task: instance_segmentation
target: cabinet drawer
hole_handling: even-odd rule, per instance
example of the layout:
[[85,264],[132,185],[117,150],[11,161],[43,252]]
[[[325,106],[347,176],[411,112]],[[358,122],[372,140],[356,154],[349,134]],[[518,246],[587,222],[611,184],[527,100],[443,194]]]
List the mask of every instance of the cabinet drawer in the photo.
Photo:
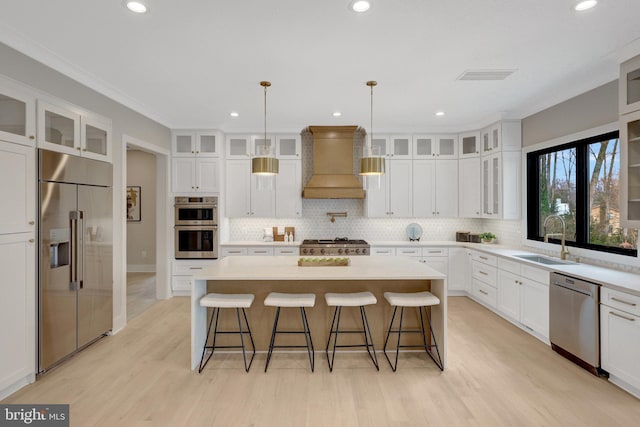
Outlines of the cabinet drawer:
[[246,256],[247,254],[247,248],[241,247],[222,247],[221,250],[221,255],[222,257],[231,256]]
[[[637,316],[640,316],[640,297],[608,288],[602,286],[601,291],[601,303],[606,305]],[[638,319],[639,323],[640,319]]]
[[396,254],[396,249],[394,248],[387,248],[381,247],[377,248],[373,247],[370,250],[370,255],[375,256],[395,256]]
[[294,247],[278,247],[274,248],[274,255],[281,256],[298,256],[300,251],[298,247]]
[[498,268],[502,270],[518,275],[522,274],[521,273],[521,264],[518,262],[503,258],[499,258],[498,261]]
[[448,248],[430,248],[426,247],[422,249],[422,256],[429,257],[439,256],[446,257],[448,256]]
[[252,247],[248,248],[247,253],[250,256],[272,256],[274,255],[274,251],[273,247]]
[[483,252],[471,251],[470,253],[473,260],[486,264],[494,266],[497,266],[497,257]]
[[496,289],[474,278],[472,285],[472,292],[475,297],[489,306],[493,308],[496,308],[497,298]]
[[178,276],[191,276],[195,274],[200,272],[208,266],[200,264],[199,265],[195,264],[174,264],[173,275]]
[[395,249],[397,257],[398,256],[421,256],[422,252],[422,248],[411,248],[399,247]]
[[546,270],[522,264],[521,267],[521,275],[525,278],[527,278],[540,283],[544,284],[548,286],[550,281],[550,272]]
[[640,355],[640,317],[631,315],[623,311],[608,307],[600,304],[601,338],[601,359],[602,367],[612,375],[622,380],[636,389],[640,389]]
[[473,278],[481,281],[495,288],[496,285],[497,269],[496,267],[489,266],[474,260],[472,263],[472,274]]

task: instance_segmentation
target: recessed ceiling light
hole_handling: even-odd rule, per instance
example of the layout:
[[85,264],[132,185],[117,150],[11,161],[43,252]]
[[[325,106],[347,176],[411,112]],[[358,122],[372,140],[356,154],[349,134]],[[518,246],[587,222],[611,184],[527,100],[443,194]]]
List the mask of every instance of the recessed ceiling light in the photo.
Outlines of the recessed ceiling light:
[[146,13],[150,10],[149,9],[145,3],[146,2],[140,1],[125,0],[123,3],[126,8],[132,12],[141,14]]
[[574,9],[576,11],[585,11],[590,9],[596,6],[598,2],[597,0],[580,0],[575,4]]
[[361,13],[365,12],[369,10],[371,6],[371,1],[361,0],[354,0],[356,1],[351,1],[349,5],[350,9],[351,9],[356,12]]
[[331,114],[335,117],[339,117],[343,114],[341,112],[337,111]]
[[228,114],[232,117],[239,117],[239,113],[234,111],[233,111]]
[[434,114],[437,116],[444,116],[445,114],[445,112],[443,111],[438,111]]

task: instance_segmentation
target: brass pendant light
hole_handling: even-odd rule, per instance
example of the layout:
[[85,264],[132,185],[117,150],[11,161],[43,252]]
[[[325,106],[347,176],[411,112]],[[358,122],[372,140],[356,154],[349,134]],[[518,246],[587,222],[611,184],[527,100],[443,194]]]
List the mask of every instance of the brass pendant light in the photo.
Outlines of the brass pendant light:
[[365,84],[371,88],[371,103],[370,126],[369,135],[363,149],[363,156],[360,160],[360,175],[367,176],[379,176],[385,174],[385,161],[383,157],[374,155],[372,143],[373,139],[373,87],[377,85],[377,81],[369,81]]
[[279,173],[279,160],[270,154],[270,148],[267,144],[267,88],[272,84],[267,81],[261,81],[260,84],[264,89],[264,139],[263,152],[258,155],[252,159],[252,174],[263,176],[272,176]]

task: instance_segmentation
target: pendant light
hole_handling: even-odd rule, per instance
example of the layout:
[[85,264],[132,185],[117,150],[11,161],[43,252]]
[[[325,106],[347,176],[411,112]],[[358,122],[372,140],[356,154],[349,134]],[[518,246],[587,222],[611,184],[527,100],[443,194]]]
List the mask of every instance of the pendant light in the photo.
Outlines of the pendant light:
[[261,153],[256,153],[256,157],[252,158],[252,174],[260,176],[273,176],[279,174],[279,160],[275,156],[271,155],[271,151],[272,145],[268,145],[267,134],[267,88],[272,84],[267,81],[261,81],[260,84],[264,89],[264,139]]
[[360,160],[360,175],[367,176],[379,176],[385,174],[385,161],[383,157],[379,155],[375,155],[373,152],[372,140],[373,142],[373,87],[377,85],[377,81],[369,81],[365,84],[370,87],[371,93],[371,103],[370,126],[369,134],[363,148],[363,156]]

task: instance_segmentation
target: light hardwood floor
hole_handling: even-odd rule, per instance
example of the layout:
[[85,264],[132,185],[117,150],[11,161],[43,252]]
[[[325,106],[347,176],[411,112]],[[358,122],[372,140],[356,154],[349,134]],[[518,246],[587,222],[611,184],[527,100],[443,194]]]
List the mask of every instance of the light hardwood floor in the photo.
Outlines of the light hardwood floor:
[[[394,374],[381,354],[380,372],[376,372],[366,354],[337,354],[334,373],[329,373],[323,353],[316,353],[316,373],[310,372],[305,354],[275,354],[267,374],[263,373],[265,356],[258,354],[249,374],[243,372],[241,355],[214,356],[201,375],[189,371],[189,298],[176,298],[158,302],[134,320],[120,333],[102,340],[31,385],[14,394],[2,403],[70,403],[72,426],[485,426],[637,426],[640,419],[640,401],[602,379],[595,377],[557,355],[547,346],[465,297],[449,298],[449,366],[443,374],[423,353],[402,353],[398,371]],[[255,328],[268,328],[272,325],[251,325]],[[316,348],[324,348],[324,343],[316,343]]]

